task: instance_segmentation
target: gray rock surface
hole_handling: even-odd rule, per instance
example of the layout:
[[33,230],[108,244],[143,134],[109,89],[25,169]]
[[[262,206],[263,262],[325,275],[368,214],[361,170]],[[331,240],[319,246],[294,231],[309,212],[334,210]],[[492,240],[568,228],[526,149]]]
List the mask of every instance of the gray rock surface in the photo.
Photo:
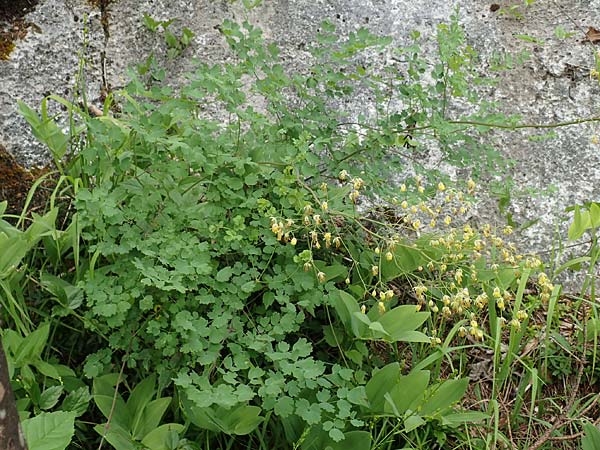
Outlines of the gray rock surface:
[[[118,88],[125,83],[126,68],[154,50],[164,50],[164,40],[147,30],[142,22],[143,12],[162,20],[178,18],[173,27],[189,27],[195,34],[193,43],[177,61],[168,62],[173,73],[183,73],[189,65],[185,62],[193,56],[213,62],[226,60],[228,56],[225,44],[217,28],[223,19],[247,20],[263,28],[266,37],[275,41],[282,47],[282,60],[291,66],[300,65],[309,57],[303,47],[314,38],[319,20],[329,17],[342,33],[365,26],[375,33],[391,35],[400,46],[407,42],[409,32],[414,29],[432,37],[439,22],[447,21],[457,5],[470,43],[480,54],[483,70],[500,81],[485,94],[504,103],[504,112],[521,114],[526,122],[548,124],[599,115],[599,83],[588,76],[594,64],[593,53],[599,49],[584,39],[589,26],[600,28],[600,0],[538,0],[531,7],[518,9],[523,17],[493,11],[495,2],[504,8],[523,3],[519,1],[460,0],[453,2],[438,0],[264,0],[263,5],[249,12],[238,2],[207,0],[188,1],[180,0],[42,0],[25,19],[39,27],[39,32],[30,31],[24,39],[16,42],[16,48],[7,61],[0,61],[0,141],[22,162],[29,166],[46,162],[49,155],[36,143],[23,120],[16,114],[16,100],[20,98],[35,108],[49,92],[71,98],[79,61],[78,55],[85,51],[87,95],[93,102],[101,98],[103,87]],[[600,198],[600,146],[592,143],[592,136],[600,133],[600,122],[589,123],[554,129],[556,136],[550,140],[538,141],[530,139],[549,130],[493,131],[491,135],[496,144],[516,164],[511,170],[517,187],[523,194],[512,199],[510,211],[517,222],[541,219],[520,238],[525,249],[531,251],[548,251],[553,247],[555,224],[567,205]],[[491,62],[502,52],[518,53],[524,50],[531,52],[529,61],[509,72],[491,72]],[[502,223],[491,199],[479,206],[478,217]],[[558,26],[574,35],[563,40],[554,35]],[[545,42],[541,44],[520,39],[516,35],[528,35]],[[527,190],[542,191],[554,187],[552,195],[529,194]],[[426,52],[433,55],[435,47],[433,39]],[[87,34],[87,46],[84,50],[84,27]],[[353,108],[365,108],[360,100]]]

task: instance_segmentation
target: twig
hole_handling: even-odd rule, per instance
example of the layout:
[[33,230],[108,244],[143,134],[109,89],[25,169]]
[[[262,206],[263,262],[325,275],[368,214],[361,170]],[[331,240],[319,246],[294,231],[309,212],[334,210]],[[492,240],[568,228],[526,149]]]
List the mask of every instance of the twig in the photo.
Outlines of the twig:
[[116,405],[116,403],[118,396],[118,390],[120,382],[121,382],[126,362],[126,358],[127,354],[126,354],[123,359],[118,377],[116,383],[110,411],[100,440],[97,450],[101,450],[106,435],[110,427],[110,422],[111,422]]

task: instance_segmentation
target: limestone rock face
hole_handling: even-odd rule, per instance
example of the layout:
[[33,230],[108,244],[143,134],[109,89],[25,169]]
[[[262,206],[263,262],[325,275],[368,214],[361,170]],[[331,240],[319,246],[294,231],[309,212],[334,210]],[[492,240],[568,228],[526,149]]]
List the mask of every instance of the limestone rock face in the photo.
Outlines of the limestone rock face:
[[[504,112],[521,114],[526,122],[548,124],[598,115],[599,83],[588,76],[594,65],[594,54],[599,48],[585,39],[588,27],[600,28],[600,0],[574,0],[538,1],[528,8],[523,7],[506,14],[508,6],[523,3],[497,0],[420,0],[264,0],[260,7],[247,12],[240,3],[227,0],[53,0],[20,0],[26,7],[23,19],[29,25],[26,35],[17,38],[7,60],[0,60],[0,142],[22,163],[28,166],[45,163],[49,158],[44,148],[35,141],[24,121],[16,112],[16,100],[21,99],[35,108],[44,96],[50,93],[72,98],[76,78],[85,75],[87,99],[98,105],[105,89],[117,89],[126,82],[126,67],[141,60],[151,52],[164,53],[164,39],[148,31],[142,21],[144,12],[159,20],[176,19],[173,28],[187,27],[195,33],[192,44],[177,61],[166,61],[167,69],[177,75],[184,73],[192,57],[213,62],[226,61],[229,56],[218,26],[226,18],[242,21],[246,19],[262,28],[266,37],[280,44],[282,61],[290,67],[303,64],[308,56],[304,46],[315,37],[317,24],[327,17],[344,33],[365,26],[375,33],[390,35],[398,45],[407,44],[410,31],[416,29],[426,36],[433,35],[438,24],[447,20],[457,7],[470,43],[480,55],[482,70],[500,82],[485,95],[504,103]],[[555,222],[568,205],[600,198],[600,146],[593,143],[593,136],[600,133],[600,122],[589,123],[556,129],[554,139],[543,141],[532,139],[548,131],[527,129],[516,132],[492,132],[495,144],[516,163],[512,172],[517,187],[522,189],[523,195],[512,199],[511,213],[517,222],[540,219],[523,237],[525,250],[546,251],[551,249]],[[516,54],[524,50],[531,54],[530,59],[510,72],[493,72],[493,62],[506,51]],[[505,218],[492,213],[494,201],[490,200],[479,209],[479,217],[502,223]],[[2,12],[7,0],[0,0],[0,17],[4,31],[10,28],[9,19]],[[554,187],[551,195],[529,195],[527,190],[539,191]],[[357,111],[365,107],[364,99],[357,98],[356,104],[347,106]],[[425,54],[435,55],[435,40],[431,40]]]

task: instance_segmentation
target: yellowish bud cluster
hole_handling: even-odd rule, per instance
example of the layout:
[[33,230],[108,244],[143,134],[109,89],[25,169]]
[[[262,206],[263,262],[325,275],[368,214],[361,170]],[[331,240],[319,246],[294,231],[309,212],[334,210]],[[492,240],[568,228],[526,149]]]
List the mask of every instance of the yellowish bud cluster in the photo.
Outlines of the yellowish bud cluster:
[[427,292],[428,288],[422,284],[419,284],[413,288],[415,292],[415,295],[418,300],[423,300],[424,298],[424,294]]
[[551,294],[554,289],[554,285],[551,282],[548,276],[543,272],[538,275],[537,283],[541,289],[540,298],[543,302],[549,301]]

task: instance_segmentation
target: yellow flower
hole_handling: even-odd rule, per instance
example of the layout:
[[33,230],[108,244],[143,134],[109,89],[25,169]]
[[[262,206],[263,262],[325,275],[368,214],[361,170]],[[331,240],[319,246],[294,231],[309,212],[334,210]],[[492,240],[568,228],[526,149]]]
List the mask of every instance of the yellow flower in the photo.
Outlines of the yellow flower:
[[294,237],[293,237],[290,242],[291,245],[294,246],[297,244],[297,239]]
[[339,248],[341,244],[341,239],[339,237],[335,237],[333,240],[333,242],[336,248]]
[[415,230],[419,230],[420,226],[421,228],[421,223],[419,219],[417,219],[412,222],[412,225]]
[[327,201],[323,201],[321,204],[321,208],[323,211],[327,211],[328,209],[328,203]]
[[450,216],[446,216],[444,219],[444,223],[447,225],[451,225],[450,224],[452,220]]
[[518,312],[517,310],[516,316],[519,321],[522,321],[528,318],[528,316],[527,312],[523,310],[519,310]]
[[471,179],[470,178],[467,182],[467,187],[470,193],[471,193],[475,190],[476,186],[475,182]]
[[406,192],[407,189],[406,184],[402,183],[400,187],[400,191],[402,192]]
[[374,265],[373,265],[371,269],[371,271],[373,276],[377,276],[379,271],[378,266]]
[[385,256],[385,259],[388,261],[392,261],[393,257],[393,254],[392,253],[388,251]]
[[456,270],[454,278],[459,285],[462,284],[463,276],[463,272],[460,268]]
[[318,280],[322,283],[326,280],[326,276],[325,273],[320,271],[317,275]]
[[403,209],[407,209],[408,207],[408,203],[405,199],[404,201],[402,201],[400,205]]
[[384,314],[386,310],[385,305],[382,301],[379,301],[378,304],[378,309],[380,313],[380,314]]
[[442,192],[446,190],[446,187],[443,182],[439,182],[437,187],[440,192]]
[[340,181],[345,181],[348,177],[349,175],[347,171],[345,170],[341,170],[338,176],[338,177]]
[[418,285],[413,288],[415,292],[416,297],[420,300],[423,299],[423,294],[427,292],[427,287],[421,284],[419,285]]
[[363,303],[363,305],[361,305],[361,313],[364,314],[366,313],[366,307]]

